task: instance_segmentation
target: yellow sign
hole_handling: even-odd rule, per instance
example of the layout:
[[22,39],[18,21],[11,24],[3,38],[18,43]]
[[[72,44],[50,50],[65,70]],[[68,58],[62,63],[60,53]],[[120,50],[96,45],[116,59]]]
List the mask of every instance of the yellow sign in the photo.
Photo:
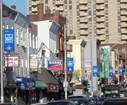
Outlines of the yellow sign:
[[77,76],[81,76],[81,70],[77,69],[79,70],[75,69],[77,70],[74,70],[74,75]]

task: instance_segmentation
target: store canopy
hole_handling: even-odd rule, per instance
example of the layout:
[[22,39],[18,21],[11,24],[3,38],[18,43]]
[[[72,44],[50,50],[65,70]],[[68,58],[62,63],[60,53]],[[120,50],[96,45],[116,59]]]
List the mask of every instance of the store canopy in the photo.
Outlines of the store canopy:
[[43,81],[39,80],[37,81],[35,81],[36,87],[38,89],[47,89],[48,87]]
[[16,82],[18,85],[19,89],[24,90],[35,90],[35,80],[32,78],[20,77],[16,77]]

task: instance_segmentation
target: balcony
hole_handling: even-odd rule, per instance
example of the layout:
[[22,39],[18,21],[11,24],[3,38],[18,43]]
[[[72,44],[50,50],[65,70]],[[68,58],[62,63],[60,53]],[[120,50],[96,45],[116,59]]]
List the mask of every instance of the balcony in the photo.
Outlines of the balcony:
[[103,29],[99,29],[101,30],[96,30],[98,35],[104,35],[105,34],[105,30]]
[[121,27],[127,27],[127,23],[125,22],[121,22]]
[[127,3],[127,0],[120,0],[121,3]]
[[105,18],[103,17],[98,18],[97,16],[96,21],[99,22],[104,22],[105,20]]
[[57,12],[58,11],[63,11],[64,10],[63,6],[60,6],[55,8]]
[[87,10],[88,9],[87,5],[82,5],[81,7],[80,5],[80,10]]
[[63,5],[64,3],[64,1],[58,1],[56,0],[55,3],[57,5]]
[[102,3],[100,4],[105,3],[105,0],[96,0],[96,4],[99,4]]
[[127,29],[125,28],[121,28],[121,33],[126,33],[127,35]]
[[105,5],[96,5],[96,9],[105,9]]
[[80,0],[79,3],[82,4],[87,4],[89,2],[86,0]]
[[37,2],[33,2],[33,0],[31,4],[33,6],[37,6]]
[[80,28],[88,28],[88,24],[80,24]]
[[126,22],[127,21],[127,17],[125,16],[121,16],[121,21],[125,21]]
[[99,16],[104,16],[105,15],[104,11],[99,11],[101,12],[96,12],[96,15]]
[[88,35],[88,31],[86,30],[80,30],[80,34],[82,35],[85,34],[83,35]]
[[127,40],[127,35],[121,35],[121,39],[123,40]]
[[101,35],[100,37],[99,35],[99,40],[105,40],[106,39],[105,35]]
[[85,17],[83,18],[82,16],[80,19],[80,24],[81,22],[88,23],[89,19],[85,19]]
[[88,15],[87,11],[80,11],[80,16],[83,17],[84,15],[84,17]]
[[37,12],[37,7],[32,7],[31,11],[36,12]]
[[127,9],[127,5],[125,4],[121,4],[121,9]]
[[104,28],[105,26],[105,24],[103,23],[99,24],[97,24],[96,27],[99,28]]
[[121,10],[121,15],[127,15],[127,11],[123,10]]

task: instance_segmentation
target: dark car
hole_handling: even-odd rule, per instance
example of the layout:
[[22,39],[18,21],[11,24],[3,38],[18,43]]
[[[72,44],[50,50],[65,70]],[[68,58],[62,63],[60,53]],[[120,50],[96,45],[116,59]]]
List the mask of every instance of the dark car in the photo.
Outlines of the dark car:
[[77,105],[89,105],[89,101],[87,99],[83,98],[72,98],[68,100],[74,101],[73,102]]
[[45,105],[77,105],[75,103],[69,100],[56,100],[58,101],[49,102]]
[[2,102],[4,103],[0,103],[0,105],[16,105],[16,103],[8,102]]
[[110,99],[105,99],[102,105],[127,105],[127,98],[108,98]]
[[78,98],[86,98],[86,96],[82,95],[71,95],[67,97],[69,98],[67,99]]
[[29,104],[32,105],[48,105],[45,103],[31,103],[33,104]]

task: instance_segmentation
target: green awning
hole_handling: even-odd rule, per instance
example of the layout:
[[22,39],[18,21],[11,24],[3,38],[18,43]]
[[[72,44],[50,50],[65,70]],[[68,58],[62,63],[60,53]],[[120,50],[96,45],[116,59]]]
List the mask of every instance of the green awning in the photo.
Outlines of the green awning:
[[39,80],[37,81],[36,82],[36,88],[39,89],[47,89],[48,87],[43,81]]

